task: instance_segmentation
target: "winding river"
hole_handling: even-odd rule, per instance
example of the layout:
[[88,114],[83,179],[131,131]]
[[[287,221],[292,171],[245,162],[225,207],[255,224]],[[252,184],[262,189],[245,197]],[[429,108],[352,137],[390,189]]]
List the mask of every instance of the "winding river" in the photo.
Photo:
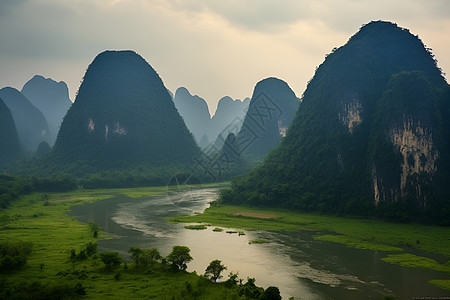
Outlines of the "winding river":
[[[124,257],[129,257],[127,252],[130,246],[145,248],[158,248],[163,256],[167,255],[175,245],[188,246],[194,259],[188,266],[188,270],[203,274],[206,267],[212,260],[219,259],[227,267],[224,278],[229,272],[238,273],[240,278],[256,278],[256,284],[265,288],[272,285],[279,287],[284,300],[290,297],[297,299],[379,299],[384,295],[394,295],[399,299],[411,299],[425,297],[435,297],[450,296],[449,292],[435,287],[426,281],[433,279],[448,279],[448,274],[424,269],[406,268],[386,263],[381,260],[388,252],[354,249],[330,242],[317,241],[312,238],[317,232],[303,231],[247,231],[242,235],[211,231],[214,227],[203,230],[187,230],[180,224],[173,224],[165,221],[164,217],[185,214],[192,214],[204,211],[216,197],[218,188],[205,188],[203,189],[188,189],[181,192],[169,192],[164,196],[134,199],[120,196],[90,204],[73,207],[70,214],[83,222],[95,222],[112,238],[99,241],[99,251],[117,251]],[[264,239],[271,242],[266,244],[248,244],[253,239]]]

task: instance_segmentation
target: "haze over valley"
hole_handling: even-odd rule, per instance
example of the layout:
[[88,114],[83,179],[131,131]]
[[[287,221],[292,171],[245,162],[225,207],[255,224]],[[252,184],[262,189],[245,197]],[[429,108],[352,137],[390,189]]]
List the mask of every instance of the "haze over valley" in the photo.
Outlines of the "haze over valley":
[[[141,299],[409,299],[450,298],[450,88],[446,75],[450,5],[445,1],[403,4],[403,10],[384,1],[373,5],[371,14],[359,4],[344,1],[343,8],[359,10],[364,20],[348,15],[347,23],[326,11],[338,8],[332,3],[300,5],[290,2],[274,4],[270,1],[216,4],[205,1],[172,2],[144,1],[66,2],[26,0],[0,3],[0,25],[10,20],[12,27],[0,27],[0,37],[10,37],[11,46],[0,45],[0,258],[0,299]],[[48,20],[41,19],[35,27],[48,29],[38,42],[29,39],[29,49],[17,50],[25,28],[34,33],[27,23],[19,24],[11,16],[30,17],[33,10],[42,18],[50,6],[63,29],[48,26]],[[120,16],[130,21],[119,28],[108,19]],[[133,25],[151,25],[145,39]],[[55,49],[55,39],[64,31],[66,38]],[[340,42],[324,52],[325,41]],[[118,38],[91,34],[106,31]],[[92,15],[98,16],[99,23],[92,27]],[[421,17],[413,18],[411,13],[419,10]],[[76,23],[84,14],[86,23]]]

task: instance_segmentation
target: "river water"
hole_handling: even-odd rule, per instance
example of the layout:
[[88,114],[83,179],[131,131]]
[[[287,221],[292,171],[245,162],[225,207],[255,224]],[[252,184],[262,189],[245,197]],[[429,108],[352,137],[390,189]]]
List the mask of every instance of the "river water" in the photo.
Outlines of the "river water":
[[[169,254],[173,246],[178,245],[188,246],[191,250],[192,262],[188,264],[188,270],[202,274],[211,260],[219,259],[228,269],[223,273],[225,280],[229,272],[238,273],[245,283],[247,277],[256,278],[256,284],[265,288],[272,285],[279,287],[284,300],[290,298],[311,300],[322,299],[379,299],[384,295],[395,295],[397,299],[419,299],[423,297],[450,297],[450,293],[426,282],[432,279],[448,279],[448,274],[425,269],[407,268],[386,263],[381,260],[389,252],[353,249],[339,244],[314,240],[313,236],[318,232],[304,231],[246,231],[244,235],[226,233],[227,229],[222,232],[214,232],[212,226],[205,230],[186,230],[183,224],[173,224],[165,221],[164,217],[203,212],[216,197],[218,189],[214,188],[188,189],[182,191],[170,192],[163,196],[136,199],[120,196],[94,203],[73,207],[70,214],[83,222],[95,222],[112,238],[99,241],[99,251],[117,251],[125,258],[130,258],[127,252],[130,246],[144,248],[157,248],[163,256]],[[266,244],[248,244],[253,239],[264,239],[271,242]]]

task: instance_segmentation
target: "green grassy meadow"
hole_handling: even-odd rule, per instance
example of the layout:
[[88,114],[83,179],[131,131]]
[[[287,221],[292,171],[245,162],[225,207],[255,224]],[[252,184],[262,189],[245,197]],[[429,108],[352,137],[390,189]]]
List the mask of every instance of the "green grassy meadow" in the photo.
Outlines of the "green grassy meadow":
[[[78,190],[73,192],[48,194],[48,200],[44,200],[43,195],[36,193],[24,196],[12,203],[11,207],[0,211],[0,243],[32,242],[32,251],[25,266],[15,271],[0,272],[0,298],[21,299],[23,291],[36,289],[36,285],[43,286],[49,295],[56,295],[54,284],[73,286],[79,282],[85,289],[87,299],[139,299],[143,298],[160,299],[239,299],[237,284],[227,288],[224,284],[215,284],[198,275],[181,271],[175,272],[165,265],[158,263],[148,270],[138,270],[129,262],[127,266],[123,264],[113,269],[107,269],[96,254],[82,261],[70,261],[70,252],[73,248],[78,253],[90,242],[96,242],[91,227],[66,214],[70,207],[109,198],[115,195],[120,194],[135,198],[161,195],[167,191],[167,186],[147,188],[120,189],[114,190]],[[67,296],[62,290],[60,294]],[[99,238],[103,237],[101,232]]]
[[[33,246],[31,255],[27,258],[27,263],[21,270],[0,273],[0,285],[3,289],[18,290],[21,283],[26,283],[32,287],[36,282],[50,290],[55,283],[70,285],[81,283],[85,289],[87,299],[98,299],[106,297],[110,299],[139,299],[143,298],[162,299],[239,299],[239,291],[237,287],[227,287],[223,284],[215,284],[193,273],[169,271],[162,263],[149,270],[137,270],[131,262],[114,269],[106,269],[97,254],[82,261],[71,261],[69,257],[72,249],[78,252],[90,242],[96,242],[91,227],[66,214],[72,206],[111,198],[119,194],[134,198],[162,195],[167,192],[167,187],[93,190],[78,190],[73,192],[48,194],[48,199],[39,193],[23,196],[7,209],[0,210],[0,243],[9,242],[31,242]],[[169,221],[181,223],[194,223],[186,227],[192,229],[199,229],[209,225],[218,232],[224,228],[233,229],[237,233],[243,230],[311,230],[317,232],[315,239],[343,244],[353,248],[387,251],[383,261],[408,267],[425,268],[450,273],[450,261],[440,263],[430,258],[406,253],[408,249],[416,248],[422,251],[450,257],[450,228],[412,224],[391,223],[370,219],[340,217],[295,212],[279,209],[213,205],[203,213],[190,216],[180,216],[168,218]],[[450,289],[450,280],[431,280],[432,284],[445,289]],[[261,240],[254,240],[255,244],[268,242]],[[101,233],[98,238],[108,238]],[[172,191],[178,187],[169,187]]]
[[[204,213],[191,216],[179,216],[167,218],[170,222],[183,223],[197,223],[230,228],[249,230],[311,230],[319,232],[314,239],[344,244],[349,247],[360,249],[376,250],[390,252],[397,252],[400,254],[391,254],[382,259],[386,262],[407,267],[426,268],[450,273],[450,231],[449,227],[430,226],[418,224],[395,223],[372,219],[341,217],[309,213],[294,212],[282,209],[268,208],[254,208],[239,206],[233,206],[216,204],[207,209]],[[447,263],[441,264],[430,258],[404,253],[415,248],[426,253],[438,254],[447,257]],[[431,280],[432,284],[450,290],[450,279],[448,280]],[[262,217],[253,217],[259,215]]]

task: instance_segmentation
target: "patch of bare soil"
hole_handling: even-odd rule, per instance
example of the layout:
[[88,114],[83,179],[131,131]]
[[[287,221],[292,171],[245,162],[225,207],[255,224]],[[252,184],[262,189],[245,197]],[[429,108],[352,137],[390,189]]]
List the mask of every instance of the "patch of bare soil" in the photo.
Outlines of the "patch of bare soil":
[[247,212],[236,212],[232,214],[235,216],[243,216],[257,218],[263,218],[268,219],[272,218],[276,218],[280,217],[278,215],[270,214],[255,213]]

